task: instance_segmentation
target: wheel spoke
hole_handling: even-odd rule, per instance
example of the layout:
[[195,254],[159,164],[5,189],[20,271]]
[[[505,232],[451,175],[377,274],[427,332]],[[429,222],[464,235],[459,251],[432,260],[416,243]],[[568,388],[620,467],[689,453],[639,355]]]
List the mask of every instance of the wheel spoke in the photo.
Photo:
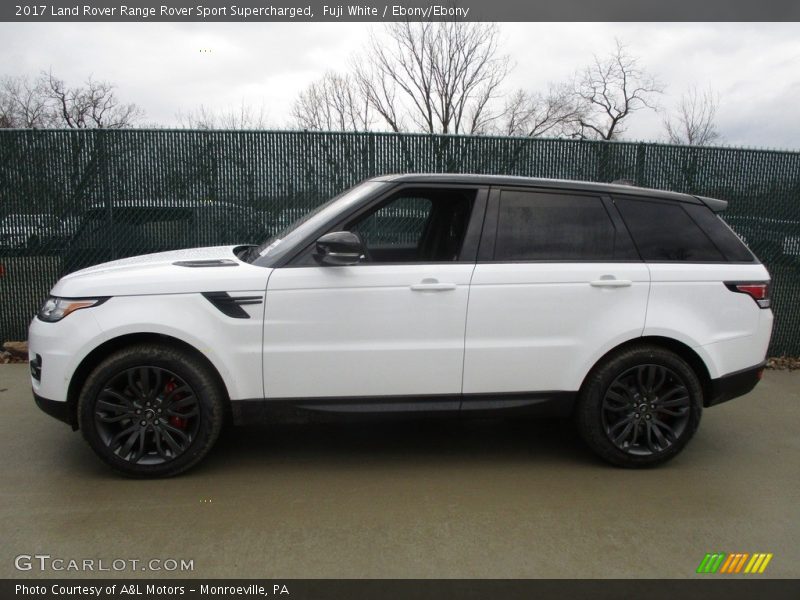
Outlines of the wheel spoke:
[[168,423],[163,423],[162,428],[166,431],[176,434],[181,442],[185,444],[190,441],[188,437],[184,431],[173,426]]
[[140,391],[143,397],[149,397],[151,388],[150,385],[150,369],[147,367],[140,367],[138,371],[138,382]]
[[618,421],[610,428],[608,432],[613,435],[617,431],[622,427],[629,422],[633,421],[634,417],[632,415]]
[[651,368],[653,371],[653,382],[650,391],[654,393],[658,392],[665,384],[667,380],[667,372],[664,368],[656,366],[652,366]]
[[124,436],[132,432],[138,428],[136,424],[128,426],[129,427],[120,431],[109,441],[108,446],[110,450],[115,451],[121,444]]
[[640,375],[638,380],[640,391],[644,393],[652,392],[653,389],[657,380],[657,369],[655,365],[644,365],[639,368]]
[[634,427],[633,437],[630,441],[630,446],[635,446],[639,437],[641,427],[639,422],[637,422]]
[[98,400],[96,405],[96,409],[99,410],[108,411],[116,413],[123,413],[127,414],[132,411],[130,411],[130,405],[126,406],[122,406],[118,404],[111,403],[103,400]]
[[637,386],[640,392],[645,392],[647,389],[646,374],[647,367],[644,365],[637,368],[636,373],[636,380]]
[[132,432],[124,444],[120,449],[119,453],[121,457],[126,458],[128,457],[134,445],[139,439],[140,437],[144,435],[144,430],[138,428],[133,432]]
[[173,402],[174,399],[177,394],[186,393],[191,393],[190,388],[186,385],[182,385],[184,386],[179,386],[172,390],[163,398],[162,402],[164,405],[168,405]]
[[653,419],[653,425],[657,430],[663,429],[666,440],[670,443],[677,439],[675,431],[668,424],[663,421],[659,419]]
[[191,406],[196,405],[196,400],[193,394],[186,397],[165,404],[169,410],[176,410],[187,407]]
[[659,450],[663,450],[670,445],[668,441],[665,437],[660,430],[658,426],[655,422],[650,422],[650,428],[654,435],[657,441]]
[[619,422],[626,424],[621,433],[614,438],[614,443],[618,445],[622,445],[624,441],[628,436],[635,425],[634,421],[632,420],[623,421]]
[[177,417],[185,419],[191,418],[199,415],[199,409],[195,406],[188,411],[184,412],[179,412],[171,409],[167,410],[167,415],[173,417]]
[[155,369],[155,381],[152,386],[149,395],[150,400],[154,400],[158,396],[161,391],[163,387],[163,373],[161,369]]
[[690,402],[688,395],[665,401],[656,401],[655,405],[662,408],[683,407],[688,406]]
[[141,430],[139,437],[139,444],[137,449],[131,461],[138,463],[142,458],[145,452],[146,434],[145,430]]
[[684,386],[680,385],[677,385],[667,392],[659,395],[657,403],[664,402],[669,400],[678,394],[687,394],[688,390]]
[[106,423],[116,423],[127,420],[131,420],[131,415],[127,413],[119,414],[114,417],[98,412],[96,414],[96,418]]
[[99,397],[103,397],[106,396],[117,400],[122,403],[127,407],[132,407],[133,403],[130,399],[110,388],[105,388],[100,392]]
[[649,449],[652,453],[657,453],[660,449],[657,444],[654,440],[653,428],[651,423],[647,421],[646,425],[646,429],[647,433],[646,437],[647,445]]
[[137,371],[135,369],[131,369],[126,372],[127,378],[127,387],[134,396],[139,397],[141,396],[138,382],[135,376]]
[[170,447],[175,455],[177,455],[181,453],[183,449],[181,445],[177,442],[170,432],[172,430],[167,430],[165,427],[162,431],[163,438],[167,443]]
[[[134,424],[117,434],[110,445],[111,449],[115,451],[122,448],[121,447],[128,442],[125,441],[126,435],[129,441],[135,437],[138,433],[139,429],[138,425]],[[121,456],[124,458],[127,454],[122,452]]]
[[610,389],[606,395],[606,401],[609,403],[613,402],[618,407],[630,408],[634,402],[632,396],[628,395],[624,396]]
[[615,391],[615,393],[623,398],[627,401],[633,401],[635,393],[635,390],[631,388],[631,386],[624,384],[620,381],[616,381],[610,386],[609,391]]
[[664,415],[673,417],[677,417],[686,415],[689,407],[683,407],[676,410],[669,410],[671,409],[657,407],[653,412],[659,415]]
[[154,432],[154,440],[157,453],[163,458],[167,459],[168,455],[163,447],[162,442],[162,434],[160,428],[157,427]]

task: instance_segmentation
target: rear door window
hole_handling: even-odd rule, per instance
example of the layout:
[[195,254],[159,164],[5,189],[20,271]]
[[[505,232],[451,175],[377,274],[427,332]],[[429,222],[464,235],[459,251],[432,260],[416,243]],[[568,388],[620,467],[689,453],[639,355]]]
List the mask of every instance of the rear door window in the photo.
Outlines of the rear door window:
[[526,261],[592,261],[637,260],[628,235],[624,229],[616,227],[599,196],[562,193],[504,190],[500,194],[494,260],[503,262]]

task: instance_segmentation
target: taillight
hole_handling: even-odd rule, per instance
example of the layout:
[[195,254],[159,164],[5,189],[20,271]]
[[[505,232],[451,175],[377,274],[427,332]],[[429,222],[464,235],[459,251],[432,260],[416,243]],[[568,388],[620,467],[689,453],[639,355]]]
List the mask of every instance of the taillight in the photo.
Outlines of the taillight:
[[770,308],[770,297],[769,282],[726,282],[725,284],[728,289],[734,292],[743,293],[749,295],[757,304],[761,308]]

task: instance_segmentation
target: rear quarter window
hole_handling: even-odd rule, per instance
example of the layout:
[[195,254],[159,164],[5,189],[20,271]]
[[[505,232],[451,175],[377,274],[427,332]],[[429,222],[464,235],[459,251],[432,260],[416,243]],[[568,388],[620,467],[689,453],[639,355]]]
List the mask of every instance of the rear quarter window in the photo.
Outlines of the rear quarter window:
[[643,260],[654,262],[727,262],[726,258],[712,240],[695,222],[680,203],[622,198],[616,197],[615,202],[630,232]]
[[692,205],[686,204],[684,208],[698,225],[708,236],[714,244],[724,255],[727,260],[733,262],[755,262],[755,257],[735,232],[716,214],[705,205]]

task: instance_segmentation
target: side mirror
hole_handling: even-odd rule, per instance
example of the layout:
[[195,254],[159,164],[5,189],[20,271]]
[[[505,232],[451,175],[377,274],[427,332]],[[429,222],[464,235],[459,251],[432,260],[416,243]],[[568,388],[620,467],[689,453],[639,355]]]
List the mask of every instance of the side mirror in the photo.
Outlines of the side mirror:
[[362,261],[365,255],[363,243],[358,235],[348,231],[339,231],[325,234],[316,241],[316,251],[314,255],[315,260],[321,265],[338,266],[354,265]]

